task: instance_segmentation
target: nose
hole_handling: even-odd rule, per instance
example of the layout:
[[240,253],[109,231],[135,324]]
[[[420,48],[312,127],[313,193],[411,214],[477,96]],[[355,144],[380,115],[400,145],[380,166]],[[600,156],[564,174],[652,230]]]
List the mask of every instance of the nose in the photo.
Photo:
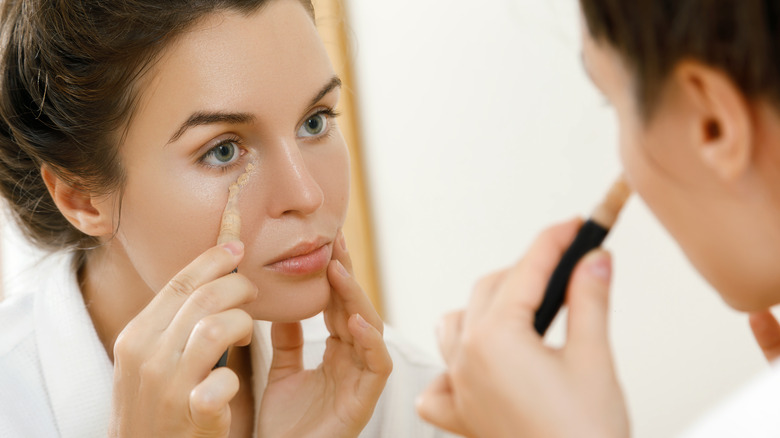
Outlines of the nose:
[[270,193],[269,213],[273,217],[281,217],[287,215],[296,215],[307,216],[318,210],[324,202],[324,194],[320,185],[310,172],[303,154],[295,141],[280,141],[279,147],[273,148],[271,164],[273,171],[269,173],[271,177],[268,181]]

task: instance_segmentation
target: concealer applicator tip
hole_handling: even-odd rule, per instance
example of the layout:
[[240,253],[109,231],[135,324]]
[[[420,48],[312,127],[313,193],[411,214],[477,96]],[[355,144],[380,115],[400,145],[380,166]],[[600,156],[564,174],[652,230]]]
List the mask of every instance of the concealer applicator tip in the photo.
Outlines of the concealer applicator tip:
[[611,228],[615,223],[620,212],[629,198],[632,192],[625,179],[622,176],[614,182],[606,196],[602,201],[592,212],[590,219],[607,229]]
[[564,302],[566,293],[573,270],[580,259],[593,249],[599,247],[616,221],[621,210],[632,192],[622,175],[612,186],[604,199],[594,210],[590,219],[585,222],[564,254],[553,272],[547,286],[543,300],[535,315],[534,327],[539,335],[544,335]]

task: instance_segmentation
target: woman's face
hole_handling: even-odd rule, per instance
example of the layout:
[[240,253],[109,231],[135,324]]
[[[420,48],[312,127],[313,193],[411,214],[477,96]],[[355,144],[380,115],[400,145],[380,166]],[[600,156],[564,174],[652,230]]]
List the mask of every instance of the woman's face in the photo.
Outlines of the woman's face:
[[690,101],[674,81],[669,81],[662,91],[652,117],[647,121],[640,117],[632,75],[618,54],[606,43],[594,41],[583,24],[583,60],[592,80],[614,107],[620,126],[620,154],[627,180],[677,242],[695,267],[719,292],[728,304],[739,310],[752,310],[766,308],[780,301],[780,272],[776,267],[780,244],[777,207],[769,199],[774,196],[772,178],[755,165],[737,181],[726,181],[708,166],[697,139],[701,133]]
[[337,233],[344,221],[348,199],[348,155],[344,140],[332,117],[339,98],[339,84],[310,16],[298,0],[276,0],[249,16],[231,11],[208,16],[176,39],[140,83],[141,97],[120,151],[126,177],[117,236],[112,243],[126,262],[154,292],[203,251],[216,244],[222,212],[228,197],[228,189],[251,163],[255,166],[237,201],[242,220],[241,239],[247,249],[238,270],[256,284],[260,291],[257,301],[245,309],[257,319],[298,320],[323,310],[331,291],[325,272]]

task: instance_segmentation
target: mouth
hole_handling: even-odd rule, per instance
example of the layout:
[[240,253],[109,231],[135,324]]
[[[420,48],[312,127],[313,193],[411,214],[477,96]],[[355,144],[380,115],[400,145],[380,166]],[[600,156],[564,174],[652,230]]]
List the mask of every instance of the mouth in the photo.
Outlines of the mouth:
[[281,274],[291,276],[306,276],[316,274],[325,270],[331,258],[331,242],[324,239],[317,239],[317,240],[300,243],[284,253],[264,267]]

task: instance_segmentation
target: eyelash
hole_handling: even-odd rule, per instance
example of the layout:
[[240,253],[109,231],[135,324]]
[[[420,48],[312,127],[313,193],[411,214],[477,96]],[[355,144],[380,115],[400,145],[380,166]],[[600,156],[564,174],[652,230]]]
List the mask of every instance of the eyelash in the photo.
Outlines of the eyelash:
[[[242,158],[245,153],[245,149],[240,138],[236,136],[232,136],[221,140],[213,146],[204,154],[198,159],[198,164],[210,169],[214,169],[226,173],[233,169],[235,167],[241,164]],[[237,151],[240,155],[237,159],[230,163],[222,166],[217,166],[206,163],[206,158],[210,155],[214,153],[216,149],[224,145],[231,144],[231,143],[236,145],[239,150]]]
[[[236,136],[231,136],[220,141],[212,147],[198,159],[198,164],[211,169],[215,169],[225,173],[229,172],[235,167],[241,164],[241,158],[244,154],[245,149],[240,138]],[[240,155],[238,159],[229,164],[222,166],[216,166],[206,163],[205,159],[218,148],[224,145],[234,143],[239,149]],[[331,108],[324,108],[307,116],[305,120],[307,120],[318,115],[325,115],[329,122],[327,128],[326,132],[317,137],[312,137],[311,139],[329,138],[333,133],[333,127],[332,122],[342,114]]]
[[304,119],[304,123],[313,117],[320,115],[325,115],[328,122],[327,130],[322,134],[316,137],[309,138],[309,140],[315,139],[329,138],[333,133],[333,126],[332,122],[342,114],[337,112],[332,108],[328,107],[329,108],[324,108],[309,115]]

